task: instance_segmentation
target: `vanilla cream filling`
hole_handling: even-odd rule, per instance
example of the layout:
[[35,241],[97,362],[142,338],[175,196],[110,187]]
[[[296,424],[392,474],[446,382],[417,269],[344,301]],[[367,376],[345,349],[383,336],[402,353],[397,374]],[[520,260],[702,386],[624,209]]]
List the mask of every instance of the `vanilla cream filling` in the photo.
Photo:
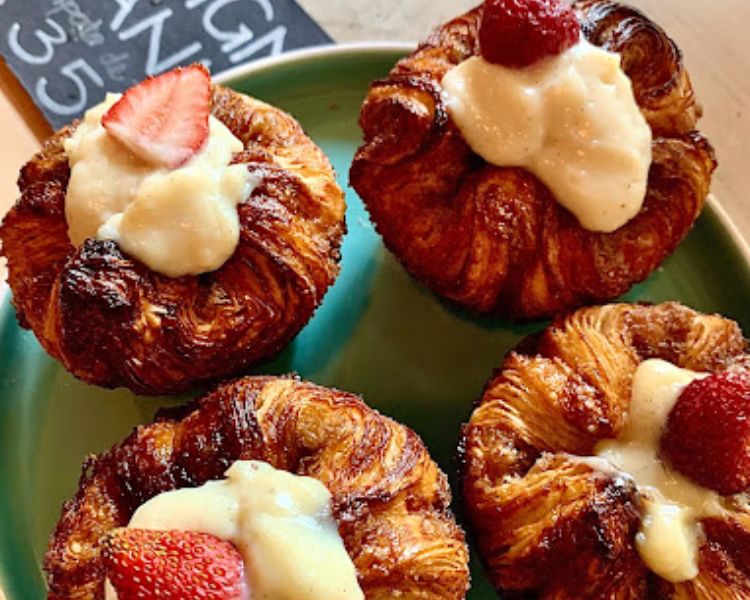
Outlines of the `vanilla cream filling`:
[[625,429],[617,439],[599,442],[595,450],[597,456],[606,460],[632,477],[642,496],[643,515],[640,529],[636,537],[637,548],[646,565],[659,576],[674,583],[690,580],[698,575],[698,550],[702,534],[699,522],[701,518],[721,515],[723,511],[723,499],[717,492],[698,485],[671,468],[659,455],[660,439],[670,413],[684,388],[691,382],[706,375],[679,368],[663,360],[651,359],[643,362],[636,371],[633,379],[632,398]]
[[[127,527],[154,530],[183,530],[210,534],[233,543],[243,557],[250,600],[364,600],[364,595],[358,584],[355,567],[345,548],[336,522],[331,513],[331,495],[325,486],[314,478],[295,475],[259,461],[237,461],[226,471],[226,480],[211,481],[197,488],[184,488],[160,494],[139,507]],[[116,593],[107,582],[105,600],[116,600]]]
[[535,174],[551,191],[559,203],[573,213],[585,229],[601,232],[612,232],[626,223],[640,211],[646,194],[648,174],[651,162],[651,131],[636,102],[630,80],[622,70],[619,55],[602,50],[583,39],[559,55],[521,69],[515,69],[489,63],[479,56],[470,58],[448,71],[442,82],[447,110],[472,149],[490,163],[503,167],[523,167]]
[[243,150],[243,144],[213,115],[209,120],[209,135],[204,147],[185,164],[175,169],[160,168],[138,158],[108,134],[101,124],[101,118],[121,96],[108,93],[106,100],[88,111],[74,133],[64,144],[71,170],[65,203],[69,239],[78,247],[88,238],[115,240],[123,251],[147,265],[150,269],[171,277],[199,274],[217,269],[234,253],[239,240],[239,220],[236,206],[248,196],[261,180],[243,165],[229,165],[233,155]]

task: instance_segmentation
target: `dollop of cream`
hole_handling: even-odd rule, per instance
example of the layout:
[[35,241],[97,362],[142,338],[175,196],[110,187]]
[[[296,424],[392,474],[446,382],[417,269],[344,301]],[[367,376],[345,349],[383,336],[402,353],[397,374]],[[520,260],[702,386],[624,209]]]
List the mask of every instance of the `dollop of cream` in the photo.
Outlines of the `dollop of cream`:
[[89,238],[115,240],[123,251],[155,271],[171,277],[199,274],[217,269],[234,253],[239,240],[239,221],[237,206],[260,183],[260,177],[249,172],[245,164],[229,165],[232,156],[243,149],[243,144],[213,115],[209,120],[209,137],[203,148],[186,163],[175,169],[160,168],[141,160],[108,134],[101,124],[101,118],[121,96],[109,93],[105,101],[87,111],[82,121],[64,146],[71,169],[65,204],[69,238],[76,247]]
[[501,167],[523,167],[535,174],[550,189],[557,201],[574,215],[585,229],[600,232],[612,232],[628,222],[640,211],[645,197],[651,158],[652,133],[636,102],[630,81],[622,69],[619,55],[598,48],[583,39],[559,55],[521,69],[492,64],[479,57],[472,57],[448,71],[442,82],[447,110],[471,148],[488,162]]
[[[134,513],[128,527],[155,530],[184,530],[210,534],[233,543],[243,557],[251,600],[364,600],[364,595],[357,581],[355,566],[347,553],[331,511],[331,495],[325,486],[314,478],[295,475],[259,461],[237,461],[226,471],[226,480],[211,481],[197,488],[184,488],[160,494],[145,503]],[[116,600],[116,594],[109,582],[106,587],[106,600]]]
[[723,514],[723,498],[714,491],[700,486],[671,468],[659,455],[660,439],[670,413],[684,388],[691,382],[707,375],[679,368],[665,361],[653,359],[642,362],[633,377],[632,398],[625,428],[617,439],[599,442],[595,450],[597,456],[606,460],[633,478],[643,498],[643,515],[640,530],[636,537],[637,548],[646,565],[659,576],[674,583],[690,580],[698,575],[698,556],[699,542],[702,535],[699,519]]

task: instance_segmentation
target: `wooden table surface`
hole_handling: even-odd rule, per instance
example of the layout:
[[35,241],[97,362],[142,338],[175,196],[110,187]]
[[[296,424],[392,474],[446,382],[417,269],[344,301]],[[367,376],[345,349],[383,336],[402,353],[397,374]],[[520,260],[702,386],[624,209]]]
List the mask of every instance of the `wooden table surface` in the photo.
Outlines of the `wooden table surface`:
[[[750,1],[743,0],[630,0],[665,28],[681,47],[696,90],[706,112],[701,126],[716,148],[721,165],[714,181],[714,192],[736,223],[746,239],[750,240],[750,201],[746,200],[744,186],[744,170],[750,158],[750,54],[746,50],[747,25],[750,21]],[[302,5],[338,41],[371,40],[418,40],[439,22],[476,4],[475,0],[299,0]],[[38,138],[45,130],[38,120],[21,118],[17,109],[23,105],[23,96],[6,70],[0,66],[0,121],[4,139],[0,146],[0,215],[4,213],[16,198],[15,182],[19,168],[38,147]],[[0,282],[4,278],[0,264]]]

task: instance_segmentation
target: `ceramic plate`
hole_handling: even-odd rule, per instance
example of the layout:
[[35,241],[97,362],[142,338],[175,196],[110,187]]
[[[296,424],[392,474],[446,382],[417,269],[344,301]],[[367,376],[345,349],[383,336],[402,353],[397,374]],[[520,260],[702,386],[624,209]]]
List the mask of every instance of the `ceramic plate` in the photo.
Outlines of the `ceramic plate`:
[[[452,475],[460,423],[466,420],[492,369],[521,337],[542,327],[542,323],[518,326],[496,319],[477,319],[451,308],[415,283],[384,248],[356,194],[347,188],[349,232],[343,245],[343,272],[312,321],[283,353],[254,372],[279,374],[293,371],[316,382],[362,394],[368,403],[419,431],[442,468]],[[0,307],[0,583],[11,600],[43,599],[46,591],[40,565],[48,536],[59,515],[61,503],[74,493],[84,455],[104,450],[125,436],[138,423],[148,422],[156,409],[176,399],[137,398],[125,390],[107,391],[80,383],[44,353],[32,334],[19,328],[7,296]],[[313,49],[255,63],[226,74],[222,82],[290,111],[331,158],[343,187],[347,187],[348,166],[361,139],[356,117],[369,82],[386,74],[397,59],[411,49],[404,45],[358,45]],[[750,332],[750,254],[716,202],[711,201],[686,241],[648,281],[634,289],[626,299],[649,301],[677,300],[703,311],[719,312],[739,321]],[[496,598],[479,571],[475,568],[470,599]]]

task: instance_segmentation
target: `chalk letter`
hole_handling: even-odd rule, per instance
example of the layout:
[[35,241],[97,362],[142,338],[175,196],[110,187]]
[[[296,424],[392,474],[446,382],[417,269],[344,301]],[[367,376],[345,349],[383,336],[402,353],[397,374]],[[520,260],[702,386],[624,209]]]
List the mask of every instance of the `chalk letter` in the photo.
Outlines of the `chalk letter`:
[[164,21],[173,15],[172,9],[167,8],[139,22],[118,34],[118,38],[123,41],[128,40],[149,29],[150,29],[149,42],[145,71],[149,75],[155,75],[165,71],[179,64],[202,49],[201,43],[195,42],[168,57],[160,60],[160,47],[164,25]]

